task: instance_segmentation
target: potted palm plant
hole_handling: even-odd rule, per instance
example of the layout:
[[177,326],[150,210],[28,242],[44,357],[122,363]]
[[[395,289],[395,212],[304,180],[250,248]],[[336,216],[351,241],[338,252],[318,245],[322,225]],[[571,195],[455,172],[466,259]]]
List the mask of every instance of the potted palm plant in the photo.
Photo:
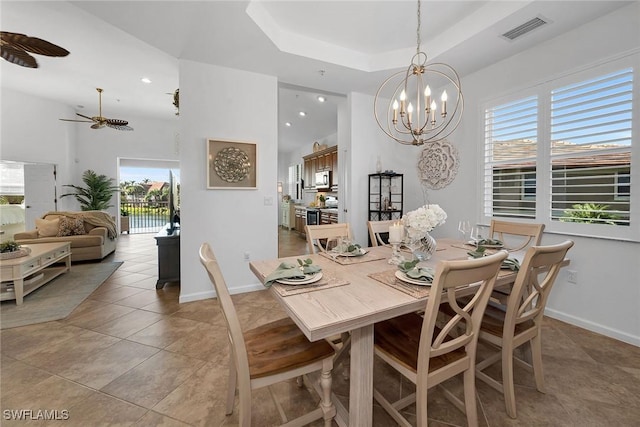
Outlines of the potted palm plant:
[[61,195],[61,197],[74,196],[79,203],[82,211],[97,210],[105,210],[114,205],[109,204],[114,194],[119,191],[119,187],[114,184],[114,179],[102,174],[99,175],[92,170],[86,170],[81,177],[85,186],[78,186],[70,184],[63,186],[73,188],[73,192]]

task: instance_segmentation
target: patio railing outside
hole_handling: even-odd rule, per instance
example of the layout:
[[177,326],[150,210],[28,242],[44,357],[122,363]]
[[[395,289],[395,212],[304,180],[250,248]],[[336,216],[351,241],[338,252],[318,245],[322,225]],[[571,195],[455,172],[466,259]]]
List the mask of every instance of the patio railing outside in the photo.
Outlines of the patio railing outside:
[[157,232],[169,222],[169,209],[167,201],[129,201],[125,202],[121,202],[121,212],[127,212],[129,219],[130,234],[139,233],[153,233]]

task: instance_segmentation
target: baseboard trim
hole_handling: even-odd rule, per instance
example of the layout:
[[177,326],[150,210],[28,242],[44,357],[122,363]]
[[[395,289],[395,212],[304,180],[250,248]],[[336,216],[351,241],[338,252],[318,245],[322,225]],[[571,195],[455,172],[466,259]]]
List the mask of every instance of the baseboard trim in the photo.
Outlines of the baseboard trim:
[[[184,303],[207,299],[214,298],[217,296],[216,292],[212,289],[204,292],[199,292],[183,295],[181,294],[179,298],[179,303]],[[238,294],[263,290],[266,288],[260,283],[256,283],[238,287],[230,288],[229,293],[233,295]]]
[[590,331],[604,335],[608,337],[613,338],[626,343],[640,347],[640,337],[631,335],[631,334],[611,328],[606,327],[602,325],[552,309],[546,308],[545,315],[558,320],[577,326],[581,327]]

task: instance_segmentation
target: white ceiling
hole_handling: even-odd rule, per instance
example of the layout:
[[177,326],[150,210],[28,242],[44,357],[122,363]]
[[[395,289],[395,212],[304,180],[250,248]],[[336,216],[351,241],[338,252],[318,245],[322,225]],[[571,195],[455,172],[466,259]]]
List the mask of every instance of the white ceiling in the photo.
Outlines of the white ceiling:
[[[1,0],[0,5],[0,29],[42,38],[68,49],[72,53],[66,58],[37,57],[41,68],[29,69],[0,61],[1,85],[70,105],[85,115],[97,115],[97,87],[103,87],[103,113],[106,117],[127,119],[128,115],[169,119],[175,119],[171,93],[178,87],[178,58],[274,75],[284,84],[279,93],[279,135],[281,150],[288,151],[300,144],[306,145],[336,131],[336,96],[354,91],[373,94],[381,82],[394,71],[407,66],[416,48],[416,1],[272,1],[112,1],[38,2]],[[439,1],[423,0],[421,10],[422,47],[432,60],[449,63],[463,76],[556,36],[629,3],[624,1],[548,1]],[[506,41],[499,35],[535,17],[543,17],[551,23],[514,41]],[[318,93],[330,94],[324,104],[319,104],[316,99]],[[144,76],[153,82],[147,86],[139,81]],[[303,120],[297,114],[301,109],[309,113]],[[284,128],[287,120],[293,126]]]

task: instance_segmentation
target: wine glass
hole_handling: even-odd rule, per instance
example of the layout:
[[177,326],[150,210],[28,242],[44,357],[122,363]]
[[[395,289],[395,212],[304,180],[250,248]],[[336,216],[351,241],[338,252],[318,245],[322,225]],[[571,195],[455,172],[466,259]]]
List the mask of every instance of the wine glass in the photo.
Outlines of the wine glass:
[[477,242],[481,239],[482,239],[482,229],[481,227],[473,226],[475,227],[471,227],[470,234],[470,238],[477,246]]
[[467,220],[461,220],[463,221],[459,221],[458,231],[460,232],[463,244],[464,243],[466,243],[469,239],[471,230],[471,226],[469,221]]

